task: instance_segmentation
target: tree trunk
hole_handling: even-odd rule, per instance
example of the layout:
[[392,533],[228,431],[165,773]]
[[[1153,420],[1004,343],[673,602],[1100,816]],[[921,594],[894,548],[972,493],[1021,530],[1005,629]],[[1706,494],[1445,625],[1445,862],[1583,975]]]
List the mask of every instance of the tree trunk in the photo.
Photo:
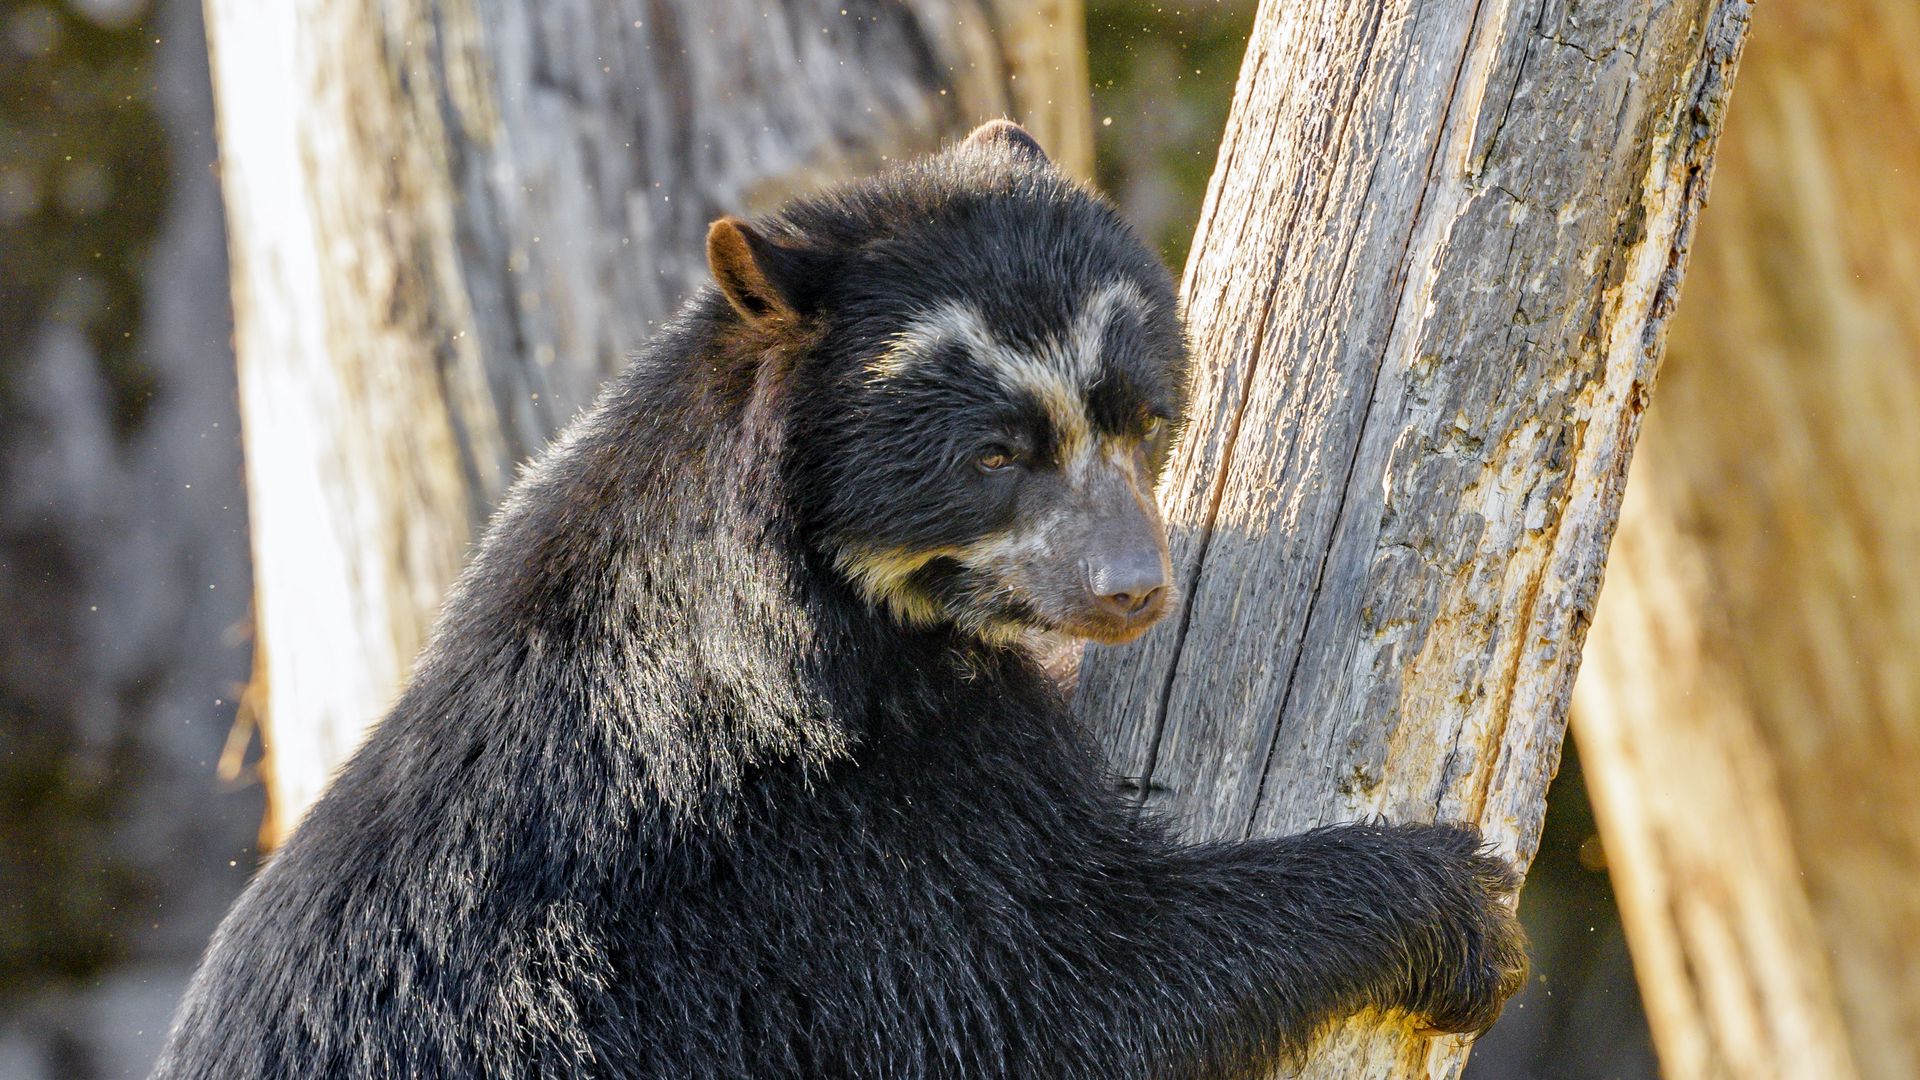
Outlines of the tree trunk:
[[[1104,736],[1150,808],[1176,814],[1196,836],[1241,837],[1366,816],[1473,821],[1522,865],[1532,856],[1582,643],[1642,409],[1660,356],[1750,10],[1745,0],[1624,1],[1601,5],[1461,0],[1269,0],[1261,6],[1183,287],[1197,358],[1193,425],[1163,490],[1185,611],[1131,647],[1088,656],[1076,707]],[[1465,1040],[1421,1041],[1403,1025],[1355,1026],[1324,1042],[1302,1075],[1384,1077],[1458,1074]]]
[[982,119],[1015,111],[1062,142],[1063,165],[1084,175],[1090,167],[1084,68],[1055,63],[1083,52],[1078,0],[1059,0],[1022,15],[1002,56],[987,0],[926,0],[884,5],[843,0],[612,2],[585,0],[207,0],[229,219],[260,633],[273,833],[289,827],[396,692],[476,526],[510,480],[514,465],[539,447],[705,273],[701,236],[718,213],[765,208],[800,190],[930,148]]
[[1665,1071],[1672,1080],[1718,1077],[1920,1077],[1920,669],[1920,213],[1920,91],[1909,66],[1920,47],[1920,11],[1883,0],[1789,0],[1771,7],[1749,58],[1751,80],[1727,135],[1725,160],[1685,310],[1673,327],[1673,363],[1650,421],[1617,544],[1620,554],[1594,629],[1593,667],[1580,682],[1576,725]]

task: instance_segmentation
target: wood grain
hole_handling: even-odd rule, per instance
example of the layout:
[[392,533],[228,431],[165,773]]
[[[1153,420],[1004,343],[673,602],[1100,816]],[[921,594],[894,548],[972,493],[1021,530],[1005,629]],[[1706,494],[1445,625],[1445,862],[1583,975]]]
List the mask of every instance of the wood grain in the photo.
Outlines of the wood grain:
[[[1523,865],[1533,855],[1575,673],[1639,421],[1659,360],[1750,12],[1744,0],[1579,5],[1513,0],[1300,0],[1262,3],[1183,285],[1197,361],[1193,423],[1163,489],[1185,609],[1132,647],[1089,654],[1076,702],[1149,808],[1178,817],[1196,836],[1244,837],[1370,816],[1474,821]],[[1326,1041],[1301,1076],[1455,1076],[1465,1041],[1420,1042],[1399,1025],[1356,1026]]]

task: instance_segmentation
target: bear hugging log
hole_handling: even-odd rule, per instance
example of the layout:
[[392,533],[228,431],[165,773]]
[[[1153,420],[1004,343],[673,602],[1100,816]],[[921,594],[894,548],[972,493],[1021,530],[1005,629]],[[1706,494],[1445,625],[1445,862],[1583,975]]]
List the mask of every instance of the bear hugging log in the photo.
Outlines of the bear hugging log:
[[[1546,534],[1548,552],[1559,552],[1556,537],[1564,533],[1588,545],[1572,544],[1571,550],[1589,558],[1572,566],[1568,579],[1575,583],[1571,594],[1557,582],[1550,588],[1539,577],[1523,578],[1531,582],[1527,610],[1547,613],[1578,611],[1578,604],[1565,601],[1568,596],[1580,601],[1580,572],[1591,578],[1597,573],[1595,518],[1611,513],[1611,502],[1605,498],[1605,482],[1616,480],[1630,432],[1630,405],[1639,401],[1634,376],[1651,374],[1651,357],[1659,344],[1659,321],[1672,297],[1672,284],[1664,269],[1673,269],[1678,252],[1684,252],[1686,229],[1691,225],[1707,149],[1716,130],[1716,107],[1740,36],[1740,21],[1719,6],[1695,6],[1692,12],[1707,18],[1698,36],[1699,56],[1688,66],[1684,49],[1688,36],[1669,12],[1645,15],[1645,25],[1625,18],[1619,26],[1605,27],[1605,35],[1594,39],[1591,27],[1553,27],[1553,33],[1535,33],[1549,21],[1538,10],[1515,12],[1513,6],[1489,10],[1464,5],[1433,6],[1412,16],[1397,6],[1369,10],[1379,21],[1353,20],[1352,14],[1301,6],[1282,19],[1271,10],[1262,14],[1247,85],[1254,85],[1262,65],[1291,56],[1294,60],[1314,59],[1302,66],[1307,75],[1284,71],[1268,83],[1295,89],[1294,110],[1284,114],[1283,104],[1271,104],[1274,115],[1238,118],[1223,161],[1228,161],[1222,177],[1232,177],[1236,147],[1243,139],[1254,144],[1241,167],[1266,167],[1277,160],[1297,183],[1249,184],[1237,196],[1227,192],[1227,184],[1215,184],[1209,213],[1232,227],[1250,227],[1248,255],[1258,265],[1292,265],[1297,272],[1294,281],[1237,275],[1241,285],[1255,288],[1241,299],[1267,297],[1265,304],[1250,304],[1245,311],[1267,311],[1267,322],[1292,316],[1292,331],[1304,335],[1304,297],[1326,309],[1351,308],[1357,321],[1390,312],[1386,325],[1350,327],[1327,320],[1335,330],[1357,334],[1352,342],[1332,333],[1327,340],[1342,340],[1342,350],[1335,350],[1338,371],[1353,371],[1349,380],[1320,379],[1338,400],[1340,394],[1354,394],[1372,341],[1375,382],[1367,382],[1372,391],[1387,390],[1401,398],[1390,398],[1390,403],[1419,405],[1419,420],[1428,428],[1397,422],[1405,417],[1388,417],[1388,421],[1350,432],[1350,456],[1324,455],[1335,462],[1327,469],[1310,469],[1289,475],[1298,482],[1300,477],[1366,477],[1381,455],[1401,450],[1399,441],[1381,439],[1400,430],[1446,435],[1446,442],[1415,440],[1408,460],[1430,466],[1434,475],[1415,469],[1408,476],[1381,467],[1375,475],[1393,475],[1414,485],[1401,493],[1425,494],[1417,484],[1429,481],[1435,493],[1445,494],[1448,482],[1466,486],[1460,476],[1443,473],[1451,466],[1455,473],[1471,473],[1471,466],[1499,460],[1503,465],[1533,463],[1526,450],[1536,450],[1550,481],[1534,486],[1503,473],[1470,491],[1478,502],[1471,503],[1467,529],[1440,536],[1449,543],[1420,545],[1418,530],[1403,523],[1396,533],[1401,543],[1391,550],[1437,566],[1439,571],[1483,564],[1475,560],[1475,543],[1488,533],[1488,544],[1499,544],[1501,527],[1510,527],[1517,504],[1522,506],[1521,525],[1529,534]],[[1496,324],[1501,331],[1535,326],[1546,341],[1565,314],[1561,309],[1536,309],[1522,306],[1501,310],[1498,323],[1491,317],[1492,310],[1475,307],[1503,269],[1513,269],[1513,274],[1535,271],[1550,285],[1560,282],[1559,291],[1536,297],[1541,307],[1572,298],[1587,298],[1586,314],[1595,339],[1606,343],[1595,353],[1588,339],[1556,366],[1526,349],[1514,383],[1469,379],[1477,370],[1455,373],[1449,366],[1462,360],[1451,352],[1407,352],[1414,345],[1442,351],[1444,340],[1434,340],[1432,316],[1438,308],[1479,327]],[[586,961],[598,960],[601,947],[610,944],[632,944],[632,938],[595,936],[588,914],[570,903],[556,903],[530,914],[508,955],[465,955],[463,963],[473,963],[476,974],[497,974],[501,969],[529,976],[524,984],[515,984],[515,990],[550,990],[553,986],[603,984],[606,978]],[[301,903],[301,887],[354,891],[379,875],[345,871],[330,840],[309,840],[304,846],[289,847],[287,856],[275,862],[278,883],[260,887],[235,926],[254,926],[263,932],[286,924],[300,924],[299,919],[344,919],[341,906]],[[1506,175],[1524,170],[1511,168],[1513,140],[1528,135],[1545,139],[1549,124],[1536,114],[1528,124],[1528,106],[1520,89],[1543,71],[1563,80],[1562,62],[1588,61],[1590,67],[1579,67],[1584,79],[1572,79],[1568,86],[1555,83],[1547,96],[1558,103],[1547,112],[1563,121],[1565,115],[1606,115],[1615,127],[1615,140],[1582,140],[1564,159],[1549,161],[1553,167],[1572,169],[1567,178]],[[1255,540],[1254,525],[1260,525],[1242,502],[1233,502],[1233,484],[1226,484],[1209,500],[1204,531],[1194,528],[1200,517],[1183,506],[1176,520],[1185,583],[1196,601],[1212,601],[1205,577],[1194,577],[1192,570],[1198,564],[1191,553],[1229,552],[1233,528],[1244,528],[1242,540]],[[1435,608],[1444,594],[1419,563],[1396,563],[1392,580],[1381,587],[1384,598],[1398,598],[1396,610],[1386,611],[1378,628],[1390,639],[1386,645],[1375,644],[1375,667],[1392,664],[1399,654],[1387,648],[1423,642],[1432,619],[1421,623],[1422,615],[1435,616],[1421,606],[1431,600]],[[1226,465],[1219,448],[1234,445],[1249,423],[1273,425],[1272,409],[1253,409],[1251,399],[1230,403],[1224,387],[1207,383],[1225,370],[1258,385],[1253,367],[1206,366],[1197,401],[1210,411],[1196,428],[1204,442],[1199,442],[1196,461],[1208,461],[1208,453],[1217,465]],[[1259,229],[1260,213],[1243,214],[1236,222],[1229,210],[1237,197],[1243,209],[1267,199],[1267,190],[1285,190],[1297,199],[1303,191],[1307,201],[1288,204],[1296,221],[1317,221],[1315,215],[1329,215],[1322,224],[1340,222],[1345,212],[1365,219],[1347,229],[1323,229],[1321,233],[1303,233],[1311,241],[1297,245],[1316,257],[1311,263],[1282,263],[1276,246],[1277,234]],[[553,1040],[540,1046],[548,1061],[572,1061],[577,1066],[587,1043],[573,1042],[571,1028],[531,1026],[522,1020],[537,1016],[542,1021],[566,1016],[576,1001],[512,994],[486,1001],[486,1007],[502,1009],[497,1018],[511,1030]],[[380,859],[397,875],[428,874],[435,889],[451,890],[451,899],[471,899],[461,892],[470,881],[462,864],[436,863],[434,859],[407,859],[405,852],[387,841],[394,837],[355,828],[336,828],[331,839],[366,844],[369,840],[381,841],[363,852],[369,859]],[[398,914],[416,920],[405,943],[423,955],[445,956],[445,939],[461,935],[459,920],[443,919],[451,910],[466,914],[468,909],[422,906],[368,912],[369,907],[378,907],[366,894],[354,894],[355,903],[362,903],[355,913],[380,924],[383,935]],[[1471,258],[1463,266],[1446,261],[1478,248],[1452,250],[1452,227],[1465,220],[1470,229],[1501,220],[1501,214],[1512,219],[1515,235],[1502,251],[1519,260],[1514,266],[1479,267]],[[528,830],[528,838],[551,848],[552,867],[566,867],[566,869],[596,869],[565,856],[573,844],[584,844],[608,824],[598,818],[567,823],[582,826],[577,833],[553,824],[553,802],[536,807],[541,812],[517,824]],[[1275,115],[1282,115],[1300,134],[1324,117],[1330,101],[1373,124],[1331,125],[1320,138],[1296,137],[1295,150],[1323,150],[1332,139],[1333,154],[1319,165],[1307,166],[1313,155],[1302,151],[1290,161],[1266,151],[1275,146]],[[395,264],[378,258],[352,261],[350,269],[364,271],[371,281],[352,281],[355,286],[369,286],[374,293],[393,302],[377,308],[407,320],[420,309],[434,306],[432,298],[422,298],[387,280]],[[459,798],[461,788],[451,782],[444,788],[409,786],[409,798],[419,801],[421,809],[458,814],[452,820],[467,829],[490,833],[513,826],[515,819],[491,813],[469,813],[474,807],[447,807],[439,799]],[[433,716],[444,722],[442,691],[466,697],[485,689],[422,664],[420,680],[433,685],[410,700],[409,712],[427,724]],[[1199,341],[1207,357],[1219,353],[1223,329],[1232,329],[1225,319],[1214,316],[1228,307],[1202,305],[1202,291],[1191,283],[1208,281],[1204,268],[1213,244],[1205,244],[1190,281],[1188,303],[1201,318],[1196,320]],[[1164,731],[1158,726],[1162,715],[1176,715],[1167,706],[1184,700],[1175,694],[1178,674],[1170,666],[1163,691],[1146,711],[1156,726],[1145,756],[1174,762],[1183,743],[1181,732],[1171,724]],[[259,1051],[266,1044],[234,1039],[225,1024],[235,1014],[201,998],[197,1015],[208,1022],[200,1031],[201,1045],[227,1047],[236,1053]],[[383,745],[392,749],[399,739],[399,747],[432,762],[472,740],[472,728],[460,723],[439,733],[459,737],[457,740],[409,740],[405,726],[395,728]],[[396,807],[405,807],[403,802],[384,798],[356,798],[350,785],[346,795],[334,800],[336,824],[342,815],[374,815],[381,827],[396,826]],[[227,958],[206,984],[245,995],[259,971],[246,963],[246,954],[231,950],[239,935],[229,937]],[[1285,415],[1286,426],[1274,430],[1296,430],[1301,445],[1314,447],[1321,438],[1338,440],[1339,425],[1319,425],[1304,410],[1300,415]],[[404,1048],[363,1041],[350,1045],[346,1040],[324,1044],[324,1052],[375,1055],[393,1048],[396,1053],[454,1053],[441,1045],[420,1049],[420,1043],[407,1043]],[[539,764],[552,752],[547,746],[534,746],[534,756],[503,755],[499,746],[471,746],[478,760],[493,767],[524,767]],[[373,969],[354,969],[352,986],[329,986],[339,996],[315,1000],[315,1007],[347,1007],[361,1006]],[[1544,555],[1530,554],[1532,561],[1507,557],[1511,553],[1496,546],[1484,555],[1484,565],[1496,575],[1519,566],[1519,571],[1546,571],[1558,564],[1542,562]],[[495,846],[485,852],[502,862],[503,872],[540,868],[538,846]],[[1336,525],[1348,525],[1357,515],[1365,526],[1365,498],[1350,499],[1341,491],[1334,504],[1341,509],[1318,519],[1328,536],[1341,536]],[[1309,575],[1315,583],[1327,580],[1334,587],[1357,576],[1356,564],[1365,572],[1374,564],[1326,558],[1316,563],[1322,572]],[[392,353],[376,352],[375,357],[410,356],[421,340],[439,340],[430,323],[407,323],[403,339],[390,342]],[[1379,792],[1385,765],[1398,765],[1381,745],[1376,756],[1382,768],[1339,777],[1353,792]],[[1422,694],[1474,689],[1473,671],[1450,671],[1430,676],[1430,686]],[[1513,787],[1537,780],[1544,787],[1544,765],[1540,765],[1549,755],[1541,743],[1528,744],[1535,754],[1522,759],[1519,780],[1513,780]],[[1487,799],[1508,789],[1488,779],[1469,791],[1478,792],[1481,802],[1465,807],[1470,813],[1455,814],[1460,805],[1441,805],[1448,817],[1483,817]],[[372,788],[360,788],[361,797],[405,777],[405,770],[360,768],[354,784],[372,784]],[[1540,640],[1546,640],[1546,648],[1562,648],[1563,671],[1570,671],[1579,621],[1572,621],[1572,632],[1540,634]],[[1339,156],[1346,150],[1361,152],[1361,159],[1373,148],[1399,164],[1406,184],[1394,185],[1394,168],[1378,161],[1359,167]],[[316,951],[317,934],[304,934],[290,946],[290,957],[325,967],[326,957]],[[1474,755],[1459,755],[1459,772],[1442,771],[1457,780],[1460,775],[1485,779],[1493,762]],[[1453,406],[1497,402],[1493,417],[1482,417],[1475,407],[1465,407],[1455,425],[1459,439],[1436,418]],[[1551,258],[1586,259],[1585,275],[1575,283],[1553,278],[1553,271],[1575,272],[1551,263]],[[1292,624],[1304,642],[1316,641],[1311,626],[1332,618],[1318,608]],[[256,995],[257,1016],[286,1019],[288,1012],[280,1007],[286,998]],[[1438,80],[1438,67],[1431,67],[1434,56],[1446,67],[1446,49],[1432,46],[1432,41],[1449,42],[1457,38],[1450,83]],[[1357,701],[1357,706],[1339,715],[1372,722],[1383,714],[1379,700]],[[1515,704],[1515,694],[1527,686],[1513,661],[1516,677],[1505,684],[1505,715],[1514,715],[1525,708]],[[377,146],[386,138],[417,147],[417,143],[385,131],[348,126],[360,138]],[[1531,232],[1556,224],[1581,242],[1555,246]],[[461,837],[457,829],[411,835],[407,840],[423,847]],[[1537,734],[1540,717],[1557,717],[1554,709],[1524,715],[1524,723],[1508,725],[1521,738],[1527,731]],[[845,942],[838,961],[850,963],[866,953],[866,941]],[[274,411],[249,408],[252,430],[265,430],[275,417]],[[1267,920],[1248,920],[1243,926],[1249,943],[1272,929]],[[585,773],[592,781],[632,782],[632,775],[610,768],[605,774]],[[1428,123],[1418,115],[1440,99],[1446,123]],[[550,527],[531,512],[525,504],[515,509],[518,519],[531,527]],[[334,316],[358,307],[336,295],[323,305]],[[1347,184],[1339,199],[1316,196],[1317,184]],[[1353,243],[1321,251],[1317,246],[1331,234],[1349,235]],[[708,1047],[707,1068],[718,1068],[730,1046]],[[1057,1039],[1065,1034],[1068,1020],[1085,1020],[1087,1017],[1047,1017]],[[1622,85],[1631,81],[1658,86],[1651,94],[1625,94]],[[1191,610],[1174,636],[1185,642],[1191,635],[1196,622]],[[326,866],[328,873],[300,877],[301,859]],[[1213,252],[1213,281],[1223,281],[1225,253]],[[1298,683],[1297,671],[1314,671],[1305,665],[1286,665],[1286,687]],[[1616,92],[1619,111],[1567,111],[1592,110],[1607,100],[1607,92]],[[1515,285],[1515,294],[1524,299],[1541,287],[1525,279]],[[1142,776],[1155,776],[1164,782],[1176,774],[1171,769],[1135,769]],[[1500,439],[1521,432],[1516,445],[1484,441],[1484,432],[1494,432]],[[1612,154],[1600,148],[1621,148],[1619,161],[1607,158],[1605,165],[1595,165],[1595,154]],[[289,638],[268,638],[282,655],[294,655]],[[352,944],[364,945],[377,939],[374,934],[353,933],[343,939]],[[229,48],[216,51],[230,61],[243,61],[245,49]],[[450,1018],[437,1013],[414,1015],[422,1024],[436,1024]],[[1266,326],[1259,333],[1246,356],[1264,356],[1259,343],[1269,331]],[[1403,267],[1374,248],[1385,236],[1389,251],[1406,263]],[[1520,419],[1532,408],[1532,415],[1548,417],[1548,423],[1534,423],[1531,430]],[[1272,756],[1276,766],[1289,764],[1268,745],[1260,763]],[[1566,371],[1577,377],[1571,389],[1552,376]],[[1446,857],[1461,857],[1461,851],[1442,846],[1427,855],[1446,855]],[[1600,422],[1591,439],[1585,426],[1599,418],[1599,421],[1620,421],[1614,428]],[[836,753],[831,741],[809,748],[823,755]],[[408,990],[441,990],[448,986],[435,982],[421,987],[418,983]],[[1340,40],[1315,40],[1309,31],[1323,31]],[[1339,59],[1331,68],[1319,63],[1319,53]],[[1356,407],[1371,409],[1371,398],[1359,393]],[[1608,456],[1609,434],[1620,436],[1612,458]],[[1260,797],[1246,799],[1248,810],[1267,805]],[[443,1033],[451,1041],[463,1030],[457,1023]],[[290,684],[276,684],[275,693],[287,697],[292,691]],[[1432,814],[1432,807],[1421,807],[1416,799],[1406,799],[1414,810]],[[1349,136],[1361,136],[1361,143],[1348,146],[1337,141]],[[1374,276],[1352,289],[1346,278]],[[483,77],[489,74],[476,66],[462,77]],[[511,580],[516,588],[534,588],[538,582]],[[1274,284],[1298,288],[1298,294],[1283,294]],[[1410,601],[1402,585],[1429,583],[1413,590]],[[1286,35],[1304,35],[1295,45],[1286,47]],[[1520,657],[1511,646],[1503,646],[1502,657]],[[1563,139],[1566,124],[1551,129],[1551,135]],[[469,501],[449,494],[449,508]],[[243,183],[230,184],[230,194],[247,191]],[[1273,341],[1286,344],[1286,332],[1273,332]],[[671,1033],[691,1039],[683,1023]],[[1495,357],[1473,355],[1482,368]],[[1014,953],[1016,957],[1043,957],[1044,952]],[[484,115],[454,117],[465,121],[484,121]],[[441,206],[434,198],[422,198],[422,206]],[[1222,510],[1240,506],[1239,520]],[[1258,709],[1248,709],[1258,722],[1266,721]],[[707,1003],[713,1009],[732,1006],[731,1002]],[[1615,41],[1605,35],[1631,39],[1615,48]],[[1547,618],[1549,630],[1568,630]],[[582,661],[593,661],[595,653],[581,651]],[[1167,957],[1170,965],[1157,971],[1166,974],[1178,957]],[[1531,840],[1512,844],[1524,853]],[[1448,169],[1459,165],[1464,172],[1456,178]],[[1599,486],[1602,497],[1592,501],[1592,488]],[[1592,295],[1573,284],[1592,284]],[[668,754],[667,765],[686,764]],[[516,805],[516,813],[532,813],[526,805]],[[1397,228],[1401,248],[1391,248]],[[1536,188],[1560,188],[1559,198],[1553,198],[1553,192]],[[284,552],[298,550],[300,544],[286,544]],[[1250,891],[1237,899],[1261,899]],[[885,562],[871,563],[877,571],[885,571]],[[1250,846],[1254,851],[1273,851],[1273,847]],[[223,91],[223,109],[233,95]],[[1423,730],[1411,731],[1411,738],[1423,738]],[[1334,861],[1327,869],[1338,872],[1341,863]],[[1538,400],[1522,400],[1531,389]],[[263,544],[263,552],[275,552],[273,544]],[[1327,160],[1339,166],[1320,171]],[[253,308],[263,307],[261,298],[253,298]],[[1530,236],[1530,242],[1521,245],[1519,234]],[[695,626],[701,632],[712,632],[712,626]],[[981,771],[981,778],[993,778],[993,771]],[[974,1050],[988,1043],[966,1042]],[[380,366],[381,379],[393,370]],[[1239,456],[1240,461],[1250,461],[1253,452]],[[548,508],[568,506],[556,499]],[[1249,136],[1248,131],[1261,130],[1265,136]],[[388,228],[375,222],[372,233]],[[1308,650],[1294,650],[1296,657],[1308,655]],[[1344,602],[1347,595],[1326,592]],[[1482,442],[1475,443],[1475,431],[1482,432]],[[1361,1074],[1380,1073],[1360,1066]],[[431,241],[421,246],[439,252]],[[1534,56],[1534,52],[1548,50],[1549,56]],[[1405,373],[1417,375],[1417,380],[1405,380]],[[501,559],[501,565],[515,565],[511,559]],[[1356,53],[1354,43],[1368,44]],[[1174,482],[1180,485],[1187,466]],[[236,227],[236,233],[248,233],[246,227]],[[1314,537],[1309,529],[1302,533],[1309,540]],[[435,547],[444,555],[447,543]],[[1284,789],[1273,783],[1273,795]],[[338,255],[338,245],[325,249]],[[1307,730],[1290,725],[1285,731]],[[737,584],[738,577],[719,584]],[[511,269],[513,257],[502,261]],[[306,852],[296,859],[296,847]],[[927,795],[946,788],[929,788]],[[236,266],[247,261],[236,256]],[[775,664],[771,675],[781,675]],[[1300,512],[1298,499],[1291,508]],[[454,56],[466,56],[453,47]],[[618,955],[621,964],[631,958]],[[392,940],[392,933],[377,940]],[[602,443],[601,450],[615,454]],[[973,819],[956,819],[956,825]],[[436,443],[436,453],[446,450]],[[1631,332],[1640,328],[1640,339]],[[1205,539],[1194,549],[1194,540]],[[402,972],[406,979],[416,972]],[[432,137],[419,144],[432,144]],[[1379,201],[1372,188],[1379,188]],[[588,1019],[603,1020],[603,1014]]]
[[515,483],[491,521],[400,697],[224,919],[182,1004],[155,1076],[833,1077],[866,1078],[1244,1076],[1304,1045],[1332,1019],[1367,1007],[1400,1012],[1437,1031],[1484,1031],[1524,973],[1523,939],[1505,899],[1518,880],[1470,829],[1354,824],[1230,844],[1181,844],[1112,789],[1104,763],[1021,641],[1038,629],[1116,643],[1134,639],[1167,610],[1166,532],[1150,491],[1185,409],[1187,361],[1173,280],[1110,206],[1054,168],[1027,132],[998,120],[944,153],[708,231],[712,285],[702,288]]
[[[1184,609],[1129,647],[1091,650],[1082,665],[1075,709],[1101,736],[1137,797],[1199,837],[1241,839],[1359,818],[1472,821],[1524,866],[1535,850],[1573,681],[1642,412],[1654,379],[1749,19],[1747,0],[1620,1],[1574,7],[1544,0],[1269,0],[1261,5],[1182,288],[1196,361],[1192,426],[1161,489]],[[1298,1076],[1374,1078],[1458,1075],[1467,1040],[1420,1040],[1396,1025],[1356,1025],[1322,1042]]]

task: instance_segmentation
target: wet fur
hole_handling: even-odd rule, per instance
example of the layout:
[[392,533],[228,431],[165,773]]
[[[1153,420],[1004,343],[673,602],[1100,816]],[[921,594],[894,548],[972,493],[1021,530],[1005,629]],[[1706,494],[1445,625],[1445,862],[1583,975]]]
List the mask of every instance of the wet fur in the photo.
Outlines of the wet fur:
[[[1488,1024],[1521,971],[1520,937],[1498,898],[1512,876],[1463,829],[1349,826],[1273,841],[1184,847],[1122,800],[1052,685],[1025,654],[942,624],[909,627],[875,606],[835,566],[845,543],[964,543],[1008,524],[923,480],[930,459],[960,451],[951,412],[881,417],[853,389],[903,315],[966,294],[996,313],[1000,332],[1038,334],[1069,316],[1082,284],[1123,276],[1159,307],[1133,329],[1141,355],[1179,356],[1170,282],[1106,206],[1023,156],[974,148],[954,152],[768,219],[767,234],[850,252],[795,317],[748,321],[714,289],[704,289],[513,489],[463,576],[403,697],[242,897],[213,940],[155,1075],[162,1077],[1117,1077],[1241,1075],[1301,1045],[1330,1018],[1367,1006],[1414,1011],[1444,1029]],[[979,391],[963,361],[933,392],[965,405]],[[1140,394],[1177,395],[1183,371],[1141,372]]]

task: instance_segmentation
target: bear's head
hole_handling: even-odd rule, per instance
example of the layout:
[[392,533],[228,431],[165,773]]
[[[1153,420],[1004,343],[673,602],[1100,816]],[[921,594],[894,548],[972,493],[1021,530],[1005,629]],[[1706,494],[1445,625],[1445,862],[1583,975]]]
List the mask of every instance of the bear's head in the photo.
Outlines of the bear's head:
[[1186,350],[1172,282],[1163,266],[1103,199],[1060,174],[1024,129],[999,120],[937,156],[783,208],[752,223],[725,217],[710,229],[708,255],[716,279],[761,363],[780,367],[790,489],[805,541],[867,600],[908,626],[950,625],[992,642],[1035,628],[1111,643],[1133,639],[1174,605],[1166,533],[1153,491],[1185,412]]

